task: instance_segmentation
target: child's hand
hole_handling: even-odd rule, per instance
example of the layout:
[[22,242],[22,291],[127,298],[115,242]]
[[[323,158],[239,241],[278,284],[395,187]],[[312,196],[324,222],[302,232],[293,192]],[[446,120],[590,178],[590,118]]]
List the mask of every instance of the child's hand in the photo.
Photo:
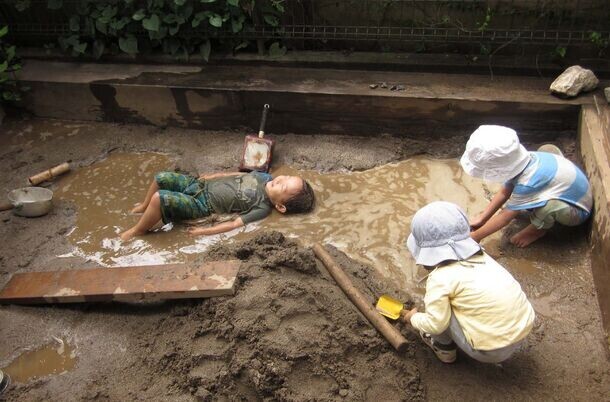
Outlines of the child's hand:
[[193,236],[197,236],[206,234],[205,229],[203,228],[189,228],[187,231],[189,235]]
[[486,222],[485,216],[481,214],[474,218],[470,221],[470,225],[471,231],[473,231],[479,228],[485,224]]
[[417,308],[414,308],[410,310],[402,310],[400,314],[401,315],[400,317],[405,324],[410,324],[410,320],[413,315],[418,312]]

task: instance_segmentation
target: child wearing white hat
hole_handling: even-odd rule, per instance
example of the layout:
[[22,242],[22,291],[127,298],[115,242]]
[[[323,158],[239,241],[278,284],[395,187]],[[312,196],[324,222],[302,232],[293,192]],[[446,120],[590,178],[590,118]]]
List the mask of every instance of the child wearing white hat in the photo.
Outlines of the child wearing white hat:
[[[525,247],[543,236],[556,222],[568,226],[576,226],[587,220],[591,212],[592,204],[592,196],[588,179],[579,168],[561,155],[545,152],[528,152],[520,143],[515,131],[507,127],[492,125],[483,125],[472,133],[460,162],[465,172],[472,176],[495,182],[505,183],[503,187],[494,197],[482,213],[471,221],[472,237],[477,242],[504,227],[518,215],[523,212],[529,213],[530,225],[511,237],[510,242],[519,247]],[[506,206],[500,213],[496,213],[506,202]]]
[[470,228],[464,212],[455,204],[439,201],[426,205],[414,215],[411,225],[411,233],[407,241],[407,246],[417,263],[429,270],[424,300],[425,312],[419,312],[415,309],[403,312],[402,319],[419,331],[422,339],[443,363],[453,363],[456,359],[456,346],[478,362],[499,363],[509,358],[521,345],[532,329],[535,316],[534,310],[518,283],[509,272],[483,251],[477,242],[470,237]]

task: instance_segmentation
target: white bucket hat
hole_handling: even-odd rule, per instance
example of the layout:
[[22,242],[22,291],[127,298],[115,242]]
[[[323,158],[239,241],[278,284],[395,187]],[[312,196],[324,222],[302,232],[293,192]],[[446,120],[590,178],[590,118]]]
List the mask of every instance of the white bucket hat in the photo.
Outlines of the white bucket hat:
[[429,204],[417,211],[411,222],[411,233],[407,240],[407,247],[415,259],[417,264],[428,266],[435,266],[444,260],[464,260],[476,253],[481,249],[480,245],[470,237],[470,229],[467,217],[457,205],[449,202],[438,201]]
[[466,149],[460,160],[461,165],[466,173],[471,176],[495,182],[506,182],[521,173],[531,159],[530,154],[520,143],[516,131],[508,127],[493,125],[482,125],[472,133],[466,145]]

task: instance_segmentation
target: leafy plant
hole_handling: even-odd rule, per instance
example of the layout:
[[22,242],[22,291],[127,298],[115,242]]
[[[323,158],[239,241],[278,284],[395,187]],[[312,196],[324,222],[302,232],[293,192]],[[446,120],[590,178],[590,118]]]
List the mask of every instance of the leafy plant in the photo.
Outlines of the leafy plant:
[[[75,56],[88,55],[99,58],[108,53],[124,53],[134,56],[143,52],[160,51],[180,59],[188,59],[190,55],[197,53],[207,61],[215,44],[229,45],[234,51],[247,47],[249,42],[241,38],[240,33],[253,24],[258,15],[262,23],[274,29],[279,29],[281,15],[284,11],[284,0],[83,0],[76,1],[76,7],[61,0],[47,0],[47,9],[52,10],[62,10],[70,16],[66,22],[70,32],[63,35],[57,40],[61,49]],[[285,53],[286,48],[273,42],[269,50],[272,57]],[[26,10],[30,5],[30,0],[16,0],[15,7],[19,10]]]
[[16,73],[22,68],[16,53],[16,48],[5,41],[5,37],[9,31],[8,26],[0,27],[0,99],[2,103],[16,101],[20,101],[21,99],[22,92],[27,90],[28,88],[19,84],[17,80]]
[[593,32],[589,32],[589,41],[598,48],[598,54],[599,56],[603,56],[609,44],[609,40],[602,37],[602,34],[596,31],[591,31]]
[[483,32],[487,30],[491,22],[493,13],[492,12],[491,8],[488,7],[484,18],[482,22],[477,22],[476,24],[478,28],[479,31]]
[[563,46],[557,46],[551,53],[551,57],[555,59],[564,59],[567,53],[567,48]]

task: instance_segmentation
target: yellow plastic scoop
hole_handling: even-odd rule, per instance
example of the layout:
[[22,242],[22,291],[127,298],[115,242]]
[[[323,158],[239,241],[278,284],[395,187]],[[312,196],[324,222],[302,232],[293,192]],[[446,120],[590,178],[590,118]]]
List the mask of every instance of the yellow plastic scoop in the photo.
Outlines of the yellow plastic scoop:
[[378,300],[376,306],[376,310],[381,314],[393,320],[399,319],[401,311],[404,309],[403,303],[395,299],[388,295],[382,295]]

